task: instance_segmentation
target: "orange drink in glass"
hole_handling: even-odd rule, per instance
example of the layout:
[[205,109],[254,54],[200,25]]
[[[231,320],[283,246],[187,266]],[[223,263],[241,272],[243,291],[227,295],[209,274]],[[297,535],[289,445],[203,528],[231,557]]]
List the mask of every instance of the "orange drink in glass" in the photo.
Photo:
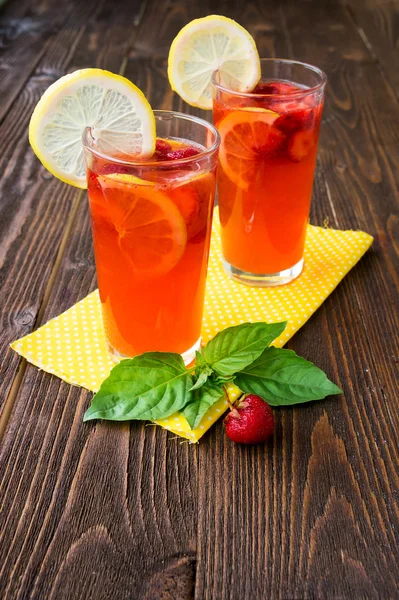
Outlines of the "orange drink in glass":
[[218,177],[218,194],[224,267],[231,277],[247,285],[266,286],[288,283],[301,273],[307,224],[309,215],[326,78],[324,73],[316,67],[293,61],[274,59],[262,59],[262,79],[251,93],[234,92],[219,84],[217,72],[213,77],[213,119],[221,137]]
[[138,160],[131,156],[101,152],[94,142],[90,129],[86,129],[83,140],[87,167],[88,191],[98,283],[106,336],[112,353],[118,357],[131,357],[147,351],[167,351],[181,353],[186,362],[190,362],[199,348],[215,188],[215,175],[219,137],[214,127],[201,119],[168,111],[154,111],[158,136],[155,154],[150,159]]

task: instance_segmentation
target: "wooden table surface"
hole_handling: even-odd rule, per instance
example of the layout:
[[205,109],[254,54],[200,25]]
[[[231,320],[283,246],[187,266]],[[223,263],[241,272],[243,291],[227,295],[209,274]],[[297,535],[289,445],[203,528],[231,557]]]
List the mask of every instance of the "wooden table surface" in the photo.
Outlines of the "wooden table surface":
[[[246,600],[320,598],[399,598],[398,436],[399,432],[399,209],[398,205],[399,163],[399,0],[214,0],[210,1],[170,0],[8,0],[0,15],[0,196],[1,415],[0,488],[0,599],[173,599]],[[180,28],[193,18],[217,12],[235,18],[255,36],[261,56],[296,58],[322,66],[329,77],[311,219],[313,223],[364,230],[375,236],[374,246],[287,346],[320,366],[344,390],[344,395],[297,408],[276,411],[276,434],[266,446],[242,447],[229,442],[219,421],[197,446],[183,443],[160,428],[136,424],[81,423],[92,394],[35,368],[9,349],[9,342],[30,332],[75,303],[96,287],[86,194],[56,180],[43,169],[29,147],[26,131],[32,110],[45,89],[61,75],[81,67],[96,66],[124,74],[142,88],[154,107],[197,113],[172,93],[166,75],[166,59],[170,43]]]

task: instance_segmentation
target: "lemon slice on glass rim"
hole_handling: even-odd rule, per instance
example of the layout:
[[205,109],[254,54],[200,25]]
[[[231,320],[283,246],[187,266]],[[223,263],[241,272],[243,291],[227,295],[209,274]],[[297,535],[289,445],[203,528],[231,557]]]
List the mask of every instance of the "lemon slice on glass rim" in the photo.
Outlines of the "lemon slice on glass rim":
[[171,44],[168,61],[168,76],[171,87],[176,92],[190,105],[203,109],[212,109],[212,92],[211,81],[212,75],[215,71],[219,71],[220,83],[230,89],[240,92],[250,92],[257,84],[261,76],[260,61],[255,42],[251,35],[241,26],[233,20],[223,16],[213,15],[194,20],[183,27]]
[[83,189],[87,189],[86,174],[82,141],[82,135],[85,128],[91,126],[93,138],[99,151],[105,154],[125,154],[145,157],[153,154],[156,142],[155,119],[150,105],[139,88],[126,78],[101,69],[89,68],[76,71],[62,77],[49,87],[36,105],[29,124],[29,140],[33,150],[46,169],[58,178],[67,183]]

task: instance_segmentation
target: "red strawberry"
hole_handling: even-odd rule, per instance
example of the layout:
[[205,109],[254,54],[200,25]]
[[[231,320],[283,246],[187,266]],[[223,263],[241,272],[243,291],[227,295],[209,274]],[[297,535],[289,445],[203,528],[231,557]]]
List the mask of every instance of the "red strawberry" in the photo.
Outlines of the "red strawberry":
[[155,150],[164,153],[168,153],[170,150],[171,152],[171,145],[165,140],[161,139],[157,139],[156,142],[156,146]]
[[174,188],[170,196],[172,201],[176,204],[184,219],[187,229],[187,237],[193,243],[198,243],[203,240],[207,232],[207,225],[210,214],[211,195],[214,188],[215,182],[213,173],[207,173],[189,180],[185,183]]
[[159,161],[163,160],[167,160],[166,156],[171,150],[171,145],[166,141],[161,139],[157,139],[156,141],[156,145],[154,154],[154,158]]
[[191,157],[196,155],[199,154],[199,150],[196,149],[192,147],[188,147],[180,149],[179,149],[168,152],[166,156],[165,160],[179,160]]
[[274,83],[258,83],[257,85],[252,91],[253,94],[268,94],[266,95],[272,94],[272,95],[280,93],[279,90],[279,86]]
[[305,158],[309,153],[315,144],[315,133],[311,130],[306,130],[302,131],[298,131],[294,133],[289,141],[288,148],[288,152],[291,159],[296,162],[299,162]]
[[88,188],[89,186],[90,190],[96,189],[100,189],[100,186],[98,180],[98,175],[89,169],[87,172]]
[[98,172],[102,175],[121,174],[134,174],[134,167],[130,167],[126,165],[115,163],[105,163]]
[[234,442],[249,444],[257,444],[265,441],[272,435],[274,428],[274,421],[272,409],[260,396],[251,394],[244,397],[244,399],[239,401],[238,406],[225,417],[224,422],[227,436]]
[[188,239],[189,239],[198,232],[192,230],[195,228],[199,212],[199,199],[197,194],[195,188],[189,184],[178,186],[173,190],[173,196],[171,193],[171,197],[173,201],[178,208],[186,224],[187,228]]
[[283,145],[286,139],[286,135],[281,131],[273,126],[271,126],[269,131],[262,145],[255,148],[254,150],[259,154],[263,156],[269,156],[272,154],[277,152]]
[[259,82],[252,92],[254,94],[263,94],[272,95],[281,94],[279,95],[288,94],[300,90],[300,88],[294,84],[290,84],[279,81],[273,81],[269,82]]
[[[308,108],[309,109],[303,109],[292,111],[285,112],[274,122],[274,126],[278,128],[288,135],[298,130],[311,126],[314,118],[314,114],[313,110]],[[272,109],[277,109],[274,105]]]

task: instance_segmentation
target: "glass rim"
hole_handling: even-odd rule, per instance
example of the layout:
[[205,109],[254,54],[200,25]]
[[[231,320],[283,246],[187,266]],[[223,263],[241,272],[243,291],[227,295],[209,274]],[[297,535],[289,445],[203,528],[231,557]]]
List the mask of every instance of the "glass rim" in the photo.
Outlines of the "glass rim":
[[220,135],[216,128],[210,123],[204,119],[191,115],[189,115],[175,111],[156,109],[153,112],[155,117],[166,116],[175,117],[196,123],[205,128],[214,135],[215,140],[211,146],[201,151],[196,155],[185,158],[173,160],[163,160],[161,161],[152,159],[140,160],[130,160],[119,158],[103,152],[93,147],[94,138],[92,134],[93,127],[89,126],[85,127],[82,136],[82,146],[96,156],[114,163],[136,167],[161,166],[176,167],[176,165],[184,165],[201,160],[207,156],[211,155],[217,151],[220,145],[221,140]]
[[236,96],[248,98],[267,98],[271,97],[276,98],[289,98],[306,95],[323,89],[327,82],[327,76],[323,70],[316,66],[305,62],[288,59],[276,58],[272,57],[270,58],[261,58],[259,63],[281,63],[300,66],[316,73],[320,78],[320,82],[314,86],[301,90],[293,91],[293,92],[273,94],[245,92],[236,91],[222,85],[216,81],[216,79],[218,72],[217,70],[213,72],[211,80],[213,86],[219,90]]

